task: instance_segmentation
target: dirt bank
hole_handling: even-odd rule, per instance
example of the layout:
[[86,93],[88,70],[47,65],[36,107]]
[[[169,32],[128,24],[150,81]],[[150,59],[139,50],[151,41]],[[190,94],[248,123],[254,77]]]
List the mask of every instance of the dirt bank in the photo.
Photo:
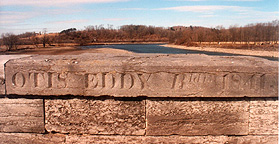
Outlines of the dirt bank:
[[83,50],[72,46],[67,46],[63,47],[56,47],[38,48],[26,49],[22,49],[15,51],[10,51],[0,52],[0,55],[76,55],[84,53],[120,53],[125,54],[134,53],[129,51],[116,49],[108,48],[99,48]]
[[200,47],[191,47],[175,45],[169,44],[165,44],[167,45],[161,45],[161,46],[174,48],[190,50],[205,51],[211,52],[215,52],[228,53],[235,54],[248,55],[255,56],[272,57],[277,57],[278,59],[278,51],[266,51],[252,50],[236,49],[219,48]]

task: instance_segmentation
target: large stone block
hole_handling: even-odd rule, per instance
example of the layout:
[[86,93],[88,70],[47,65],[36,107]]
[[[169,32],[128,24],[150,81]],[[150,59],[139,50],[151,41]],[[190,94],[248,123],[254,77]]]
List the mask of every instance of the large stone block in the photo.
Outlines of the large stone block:
[[224,136],[186,136],[170,136],[168,137],[146,137],[145,142],[147,144],[151,144],[149,143],[156,144],[226,144],[228,137]]
[[20,132],[38,133],[42,133],[45,131],[44,128],[44,119],[43,100],[41,99],[36,100],[24,99],[9,99],[4,98],[0,99],[0,132],[15,132],[13,133]]
[[227,140],[227,144],[278,144],[278,136],[271,136],[267,135],[265,136],[235,136],[229,137],[228,142]]
[[100,136],[83,136],[71,135],[66,137],[66,144],[73,144],[88,143],[109,144],[163,144],[278,144],[278,137],[274,136],[229,136],[231,137],[225,136],[170,136],[166,137],[158,136],[154,137],[150,136]]
[[57,134],[50,134],[44,135],[40,134],[20,133],[0,133],[0,144],[62,144],[65,142],[66,138],[66,136]]
[[45,100],[46,112],[46,130],[50,132],[68,133],[81,134],[107,134],[132,135],[145,135],[145,101],[125,101],[109,99],[105,100],[69,99],[71,100]]
[[205,143],[216,144],[225,143],[228,139],[228,137],[224,136],[206,136],[188,137],[176,136],[164,137],[134,136],[76,136],[70,135],[72,136],[67,136],[66,141],[67,144],[91,143],[106,144],[156,144],[180,144],[185,143],[198,144]]
[[9,61],[6,65],[6,86],[8,94],[34,95],[70,95],[101,96],[106,95],[124,97],[138,96],[159,97],[277,97],[278,93],[278,62],[270,61],[258,58],[246,57],[216,57],[201,55],[142,55],[138,54],[132,55],[119,55],[85,54],[76,56],[41,56]]
[[249,130],[249,134],[254,135],[269,135],[273,134],[278,135],[278,99],[255,99],[250,102],[250,115]]
[[249,103],[245,101],[165,101],[147,100],[147,135],[212,135],[248,135],[248,129],[249,113],[248,111]]

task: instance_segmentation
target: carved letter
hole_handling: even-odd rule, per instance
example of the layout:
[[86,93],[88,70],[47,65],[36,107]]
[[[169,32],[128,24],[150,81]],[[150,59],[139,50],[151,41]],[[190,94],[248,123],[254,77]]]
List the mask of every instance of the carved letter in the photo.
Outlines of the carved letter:
[[151,75],[152,74],[138,74],[139,80],[140,78],[141,85],[141,89],[145,89],[143,88],[147,87],[147,82],[148,82]]
[[65,81],[67,77],[67,74],[63,73],[63,74],[56,73],[52,73],[48,75],[51,76],[51,81],[50,79],[51,83],[51,87],[52,86],[56,88],[65,88],[66,86],[66,81]]
[[174,79],[172,89],[183,89],[184,81],[185,77],[184,74],[176,74],[174,77]]
[[88,88],[96,88],[98,84],[98,82],[97,75],[95,74],[86,74],[85,77],[86,75],[85,82],[85,87]]
[[113,74],[109,73],[105,75],[105,80],[106,88],[114,88],[115,86],[115,79]]
[[189,82],[192,83],[199,83],[200,81],[200,75],[202,75],[198,73],[194,73],[192,74],[191,74]]
[[233,74],[231,77],[231,82],[230,80],[231,86],[230,84],[231,87],[230,88],[235,90],[239,90],[240,88],[241,76],[237,74]]
[[134,85],[134,79],[132,75],[130,74],[124,74],[123,79],[123,88],[126,89],[131,89]]
[[47,73],[39,73],[35,72],[33,73],[29,73],[29,76],[31,87],[39,87],[44,88],[42,87],[47,87],[49,86],[47,77]]
[[96,74],[86,74],[85,77],[85,87],[88,88],[105,88],[106,84],[106,74],[100,73]]
[[15,73],[12,77],[12,84],[17,87],[23,87],[24,86],[26,81],[24,80],[26,80],[24,74],[19,72],[17,73]]

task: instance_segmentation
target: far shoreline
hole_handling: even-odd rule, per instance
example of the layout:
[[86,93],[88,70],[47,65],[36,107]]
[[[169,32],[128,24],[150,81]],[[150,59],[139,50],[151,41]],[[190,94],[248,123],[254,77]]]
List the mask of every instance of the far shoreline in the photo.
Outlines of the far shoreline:
[[265,57],[278,58],[278,51],[265,51],[255,50],[239,49],[235,49],[221,48],[203,47],[191,47],[179,45],[170,44],[167,44],[163,45],[159,45],[165,47],[181,49],[190,50],[198,51],[211,52],[225,53],[236,54],[244,55],[255,56]]

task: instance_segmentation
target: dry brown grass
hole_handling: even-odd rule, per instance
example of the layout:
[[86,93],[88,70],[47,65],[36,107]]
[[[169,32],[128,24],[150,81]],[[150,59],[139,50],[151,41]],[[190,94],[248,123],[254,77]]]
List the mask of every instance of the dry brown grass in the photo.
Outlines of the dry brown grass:
[[234,42],[236,43],[230,42],[219,42],[221,43],[215,42],[208,42],[196,43],[197,42],[190,44],[185,44],[185,46],[192,47],[202,47],[219,48],[232,49],[249,50],[266,51],[278,51],[279,45],[278,45],[279,43],[268,43],[264,42],[250,43],[249,44],[242,42]]

